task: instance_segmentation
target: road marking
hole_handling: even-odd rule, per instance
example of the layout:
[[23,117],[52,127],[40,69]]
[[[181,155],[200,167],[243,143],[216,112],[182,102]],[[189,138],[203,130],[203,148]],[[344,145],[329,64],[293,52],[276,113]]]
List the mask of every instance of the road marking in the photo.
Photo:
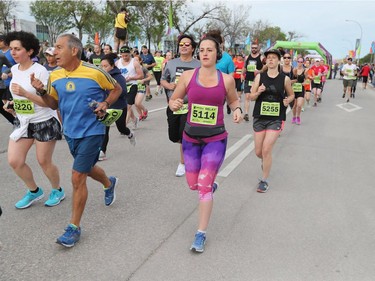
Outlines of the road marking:
[[154,109],[147,111],[150,113],[159,111],[164,110],[168,107],[166,106],[164,107]]
[[347,103],[337,104],[336,106],[348,112],[351,112],[362,109],[363,108],[359,106],[349,102],[345,102]]
[[243,137],[228,149],[227,148],[225,159],[226,159],[231,156],[232,153],[234,152],[247,141],[251,139],[249,138],[252,138],[252,136],[253,135],[249,134]]

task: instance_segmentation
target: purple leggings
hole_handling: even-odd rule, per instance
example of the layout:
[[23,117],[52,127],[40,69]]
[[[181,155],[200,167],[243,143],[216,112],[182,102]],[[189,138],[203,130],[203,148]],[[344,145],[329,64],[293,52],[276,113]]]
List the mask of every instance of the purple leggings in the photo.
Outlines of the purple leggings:
[[193,190],[198,190],[199,194],[199,201],[212,201],[212,186],[225,157],[227,142],[227,138],[223,139],[224,140],[207,143],[194,143],[184,140],[183,138],[182,145],[185,163],[186,179],[190,189]]

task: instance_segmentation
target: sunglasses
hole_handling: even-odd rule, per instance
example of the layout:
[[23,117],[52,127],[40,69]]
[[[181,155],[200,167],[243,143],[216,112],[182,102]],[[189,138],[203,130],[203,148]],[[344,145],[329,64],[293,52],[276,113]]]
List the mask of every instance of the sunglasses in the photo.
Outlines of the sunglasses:
[[303,63],[303,61],[298,61],[298,63]]
[[285,57],[285,56],[282,58],[287,59],[291,59],[291,57]]
[[192,44],[188,42],[181,42],[180,41],[179,46],[183,47],[181,46],[185,46],[188,47]]

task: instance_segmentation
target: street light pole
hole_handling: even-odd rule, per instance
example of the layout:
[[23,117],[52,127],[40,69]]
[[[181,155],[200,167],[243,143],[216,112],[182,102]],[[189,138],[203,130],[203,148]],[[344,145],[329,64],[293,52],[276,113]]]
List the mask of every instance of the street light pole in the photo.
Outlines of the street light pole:
[[360,55],[362,40],[362,34],[363,36],[362,28],[361,24],[358,21],[346,19],[345,21],[348,22],[353,22],[357,24],[360,28],[361,33],[360,38],[359,46],[358,59],[358,65],[360,60]]

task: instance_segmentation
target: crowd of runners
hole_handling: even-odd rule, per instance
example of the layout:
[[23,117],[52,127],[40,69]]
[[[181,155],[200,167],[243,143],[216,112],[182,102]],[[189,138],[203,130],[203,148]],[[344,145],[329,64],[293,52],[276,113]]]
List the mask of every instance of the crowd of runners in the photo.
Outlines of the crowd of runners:
[[[351,58],[347,58],[341,68],[330,68],[322,58],[309,59],[299,55],[293,63],[292,52],[280,49],[270,49],[261,54],[259,45],[254,41],[251,45],[250,54],[245,56],[241,53],[230,55],[224,48],[224,39],[219,30],[209,30],[199,42],[187,34],[178,36],[178,54],[168,51],[163,54],[159,49],[152,53],[147,46],[142,46],[141,51],[126,44],[124,40],[119,40],[113,50],[109,44],[95,45],[92,52],[84,49],[81,41],[72,34],[61,34],[53,47],[41,48],[38,39],[31,33],[19,31],[0,36],[1,59],[3,67],[1,74],[1,113],[15,128],[9,138],[8,163],[26,187],[26,194],[14,204],[17,209],[25,209],[44,197],[45,191],[35,182],[31,168],[26,162],[28,151],[35,143],[37,160],[52,187],[44,205],[51,207],[59,205],[65,198],[65,192],[60,183],[59,168],[51,159],[57,141],[64,138],[74,159],[72,167],[72,186],[73,190],[71,218],[63,234],[57,238],[57,243],[70,248],[79,241],[81,233],[80,223],[88,195],[86,180],[88,176],[103,184],[105,205],[110,207],[115,201],[119,179],[114,176],[109,176],[97,165],[97,161],[105,160],[111,123],[115,122],[118,131],[129,139],[129,144],[135,146],[137,142],[134,130],[140,129],[140,123],[149,117],[147,103],[152,103],[152,95],[166,95],[166,118],[169,140],[180,146],[179,162],[175,174],[178,178],[185,175],[188,187],[199,195],[199,209],[198,224],[191,247],[192,251],[203,252],[206,239],[206,233],[213,206],[213,194],[218,188],[216,177],[224,160],[228,135],[224,122],[224,114],[231,114],[233,123],[250,122],[250,105],[253,101],[252,119],[254,132],[255,154],[260,159],[262,172],[257,191],[264,194],[269,188],[269,176],[272,164],[272,150],[286,121],[301,126],[305,107],[316,107],[324,100],[324,86],[330,71],[339,71],[343,84],[342,98],[347,102],[355,96],[357,81],[361,77],[363,90],[367,87],[368,78],[372,79],[373,70],[370,65],[356,66]],[[289,121],[285,116],[288,106],[293,113]],[[149,84],[154,78],[156,83],[155,92]],[[42,55],[45,61],[38,61]]]

